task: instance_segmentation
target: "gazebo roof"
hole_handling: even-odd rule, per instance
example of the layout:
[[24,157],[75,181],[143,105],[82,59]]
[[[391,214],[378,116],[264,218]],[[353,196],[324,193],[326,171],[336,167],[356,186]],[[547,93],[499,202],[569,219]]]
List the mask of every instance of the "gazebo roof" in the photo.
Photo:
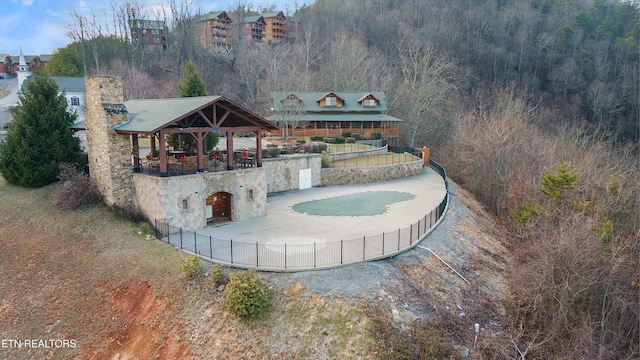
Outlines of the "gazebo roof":
[[277,126],[262,117],[239,105],[221,96],[137,100],[130,100],[123,103],[128,113],[128,121],[113,128],[119,133],[143,133],[147,134],[154,133],[162,129],[179,129],[185,132],[190,128],[211,128],[215,126],[219,128],[234,128],[239,131],[246,130],[278,130]]

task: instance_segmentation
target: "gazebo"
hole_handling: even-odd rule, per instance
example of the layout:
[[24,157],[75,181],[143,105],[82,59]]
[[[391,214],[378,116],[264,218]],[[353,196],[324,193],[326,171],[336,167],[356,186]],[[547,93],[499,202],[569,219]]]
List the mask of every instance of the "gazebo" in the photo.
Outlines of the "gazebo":
[[[162,177],[168,176],[168,156],[166,144],[166,136],[173,134],[192,136],[196,139],[197,172],[205,172],[204,152],[207,133],[216,132],[225,138],[228,155],[233,153],[233,135],[238,132],[249,133],[256,136],[256,167],[262,167],[261,135],[263,131],[278,130],[277,126],[247,109],[221,96],[207,96],[201,97],[137,100],[129,100],[124,103],[128,116],[128,121],[113,127],[114,132],[122,134],[131,134],[133,153],[134,171],[140,171],[140,158],[138,140],[138,135],[146,135],[150,137],[151,150],[153,154],[159,153],[159,170]],[[227,170],[234,170],[233,156],[227,156],[226,161]]]

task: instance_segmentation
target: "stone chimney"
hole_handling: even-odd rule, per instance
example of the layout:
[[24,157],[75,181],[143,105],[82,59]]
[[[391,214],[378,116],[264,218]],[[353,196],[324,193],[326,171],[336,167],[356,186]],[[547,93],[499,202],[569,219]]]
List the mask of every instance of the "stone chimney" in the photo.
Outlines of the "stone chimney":
[[115,133],[114,127],[128,121],[128,113],[123,100],[122,82],[120,77],[108,76],[86,76],[85,80],[86,94],[86,129],[90,174],[92,180],[97,186],[107,205],[114,207],[128,208],[132,206],[132,176],[133,172],[131,158],[132,147],[129,135]]

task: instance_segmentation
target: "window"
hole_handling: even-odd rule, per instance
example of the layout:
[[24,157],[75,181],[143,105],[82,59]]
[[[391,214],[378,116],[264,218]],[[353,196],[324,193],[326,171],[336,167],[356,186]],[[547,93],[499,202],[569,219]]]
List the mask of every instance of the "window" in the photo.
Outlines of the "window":
[[74,106],[80,106],[80,102],[79,97],[74,97],[76,96],[72,97],[71,98],[71,105]]
[[326,97],[325,100],[325,106],[335,106],[337,105],[336,98],[337,97]]
[[363,106],[366,107],[374,107],[376,106],[376,102],[375,99],[365,99],[363,102]]
[[292,108],[293,108],[297,107],[299,103],[297,99],[295,98],[289,98],[285,100],[285,107]]
[[182,210],[188,210],[188,199],[183,199],[182,202]]

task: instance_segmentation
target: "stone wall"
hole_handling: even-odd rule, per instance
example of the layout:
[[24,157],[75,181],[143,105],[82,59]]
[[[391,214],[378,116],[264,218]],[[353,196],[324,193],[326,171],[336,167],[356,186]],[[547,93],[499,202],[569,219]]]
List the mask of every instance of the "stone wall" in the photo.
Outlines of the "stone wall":
[[[231,220],[240,221],[266,215],[267,200],[266,183],[266,171],[261,168],[228,171],[168,177],[160,177],[139,173],[133,174],[134,201],[136,208],[142,211],[151,223],[156,219],[167,221],[170,225],[188,230],[194,230],[206,227],[206,199],[212,194],[222,191],[231,193]],[[186,199],[186,209],[183,203]]]
[[283,157],[271,158],[263,159],[263,167],[266,171],[267,187],[267,193],[274,193],[299,189],[299,170],[304,169],[311,169],[312,179],[312,186],[315,187],[321,185],[321,160],[322,156],[319,154],[308,154],[306,155],[295,155]]
[[355,184],[379,182],[402,178],[417,175],[421,173],[423,168],[422,159],[418,159],[417,161],[387,165],[352,168],[323,168],[321,172],[321,186],[340,185]]
[[98,188],[108,205],[129,208],[132,203],[131,176],[132,172],[130,135],[116,133],[112,128],[128,120],[128,113],[123,103],[122,83],[120,77],[100,76],[88,76],[85,80],[87,106],[86,111],[86,130],[89,164],[91,178]]
[[380,148],[367,150],[355,151],[349,152],[333,153],[329,154],[330,160],[331,161],[345,160],[357,157],[368,156],[387,154],[388,152],[388,146],[384,145],[386,146]]

